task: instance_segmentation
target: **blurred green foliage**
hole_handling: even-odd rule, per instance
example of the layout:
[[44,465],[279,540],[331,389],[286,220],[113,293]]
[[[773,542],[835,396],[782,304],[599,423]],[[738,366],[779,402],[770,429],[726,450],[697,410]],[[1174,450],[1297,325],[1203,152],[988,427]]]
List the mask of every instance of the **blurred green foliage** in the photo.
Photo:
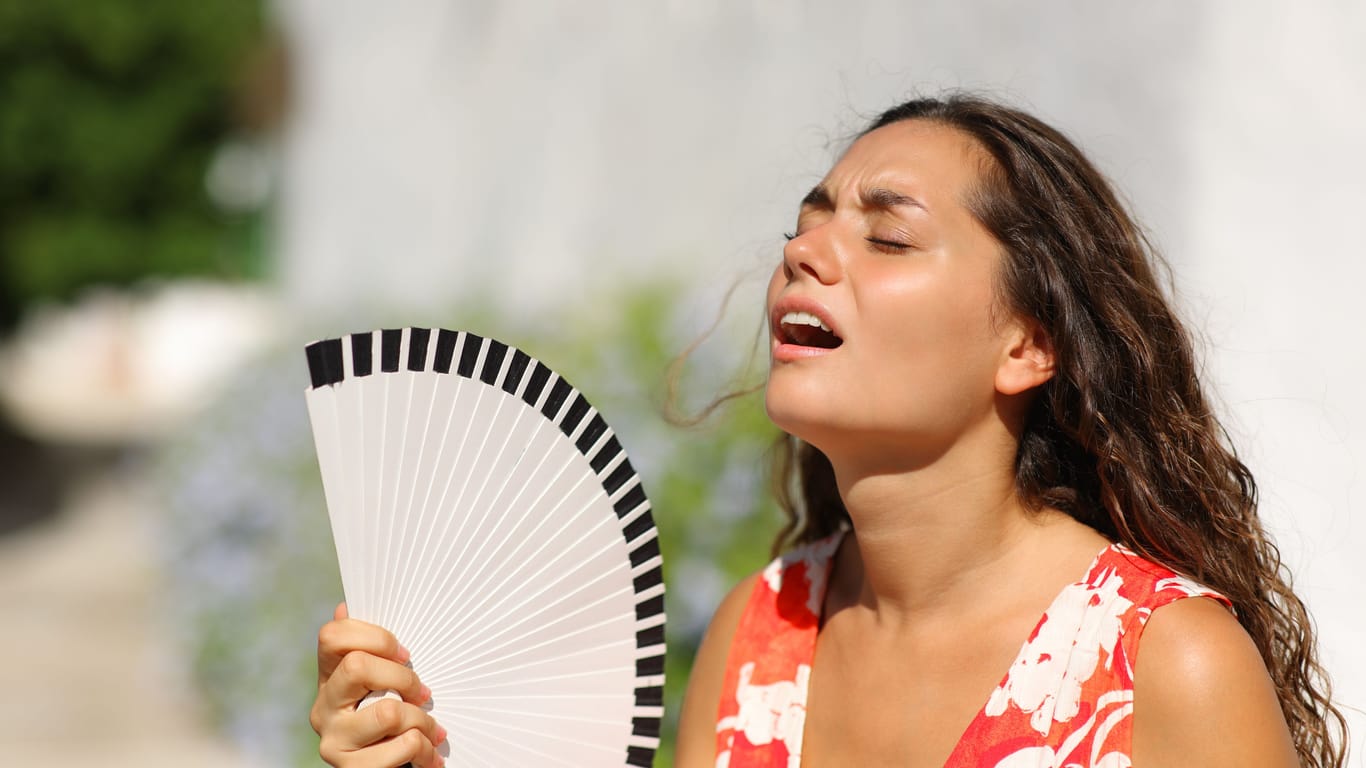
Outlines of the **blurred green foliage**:
[[[318,766],[317,739],[307,726],[307,713],[315,692],[315,634],[342,596],[303,395],[307,380],[301,341],[297,348],[282,350],[246,374],[220,404],[166,451],[162,497],[167,503],[165,562],[172,624],[181,628],[197,681],[221,727],[262,766]],[[651,285],[624,285],[576,312],[554,318],[513,317],[472,301],[440,325],[469,330],[516,345],[558,371],[591,401],[621,438],[650,498],[665,560],[668,654],[666,660],[666,724],[656,766],[669,767],[679,705],[698,643],[717,602],[736,581],[764,564],[781,518],[768,492],[762,464],[776,430],[766,419],[758,393],[733,400],[696,429],[673,427],[661,416],[668,363],[690,341],[696,324],[678,303],[679,286],[663,279]],[[724,372],[743,368],[725,339],[715,339],[693,354],[683,388],[701,403],[729,387]]]
[[[665,701],[666,722],[655,768],[669,768],[682,697],[701,636],[718,601],[739,579],[765,565],[782,517],[770,495],[765,470],[766,454],[777,432],[765,414],[760,393],[746,395],[726,404],[697,428],[681,428],[667,424],[662,417],[669,363],[690,340],[675,334],[678,289],[667,282],[626,288],[620,301],[608,303],[615,311],[567,325],[558,339],[528,339],[523,349],[555,367],[588,397],[621,436],[651,500],[663,554],[668,618]],[[736,365],[704,347],[692,356],[687,368],[708,370],[703,382],[691,387],[680,381],[684,396],[694,389],[705,397],[745,387],[745,381],[728,382],[716,372]]]
[[247,0],[0,0],[0,332],[11,326],[25,306],[42,299],[63,299],[94,283],[126,284],[150,275],[207,274],[238,277],[259,271],[257,249],[242,247],[256,229],[253,218],[216,211],[205,192],[205,173],[213,154],[233,130],[233,98],[248,56],[261,39],[262,18],[259,3]]

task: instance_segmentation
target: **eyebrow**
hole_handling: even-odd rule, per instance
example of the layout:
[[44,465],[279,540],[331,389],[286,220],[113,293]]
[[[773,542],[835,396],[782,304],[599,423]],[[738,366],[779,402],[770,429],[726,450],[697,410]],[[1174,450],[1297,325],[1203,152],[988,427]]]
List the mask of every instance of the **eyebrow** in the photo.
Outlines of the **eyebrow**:
[[[888,210],[903,206],[911,206],[927,210],[923,203],[911,196],[881,187],[875,187],[860,190],[861,207],[879,210]],[[818,184],[802,199],[801,206],[824,210],[834,210],[834,202],[826,187]]]
[[822,185],[818,184],[809,191],[801,201],[801,207],[805,208],[808,207],[825,210],[833,210],[834,206],[833,201],[825,187]]
[[910,196],[884,188],[870,188],[872,189],[861,190],[860,194],[864,207],[886,210],[902,206],[911,206],[925,210],[925,206],[918,200]]

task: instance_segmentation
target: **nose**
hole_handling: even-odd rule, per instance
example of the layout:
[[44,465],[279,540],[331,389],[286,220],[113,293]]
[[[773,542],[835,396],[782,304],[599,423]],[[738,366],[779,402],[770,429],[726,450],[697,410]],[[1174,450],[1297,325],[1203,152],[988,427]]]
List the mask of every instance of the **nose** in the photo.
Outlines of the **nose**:
[[832,284],[838,280],[841,268],[835,246],[830,237],[829,225],[825,224],[811,229],[789,239],[783,250],[783,273],[788,281],[797,279],[799,274],[804,274],[822,284]]

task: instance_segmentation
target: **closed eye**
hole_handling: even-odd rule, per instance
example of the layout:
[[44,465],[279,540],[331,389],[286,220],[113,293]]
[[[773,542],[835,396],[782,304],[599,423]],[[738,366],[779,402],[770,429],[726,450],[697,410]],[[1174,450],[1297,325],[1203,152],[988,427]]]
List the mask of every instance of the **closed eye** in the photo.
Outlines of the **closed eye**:
[[879,250],[890,252],[901,252],[915,247],[909,243],[873,237],[866,237],[865,240]]

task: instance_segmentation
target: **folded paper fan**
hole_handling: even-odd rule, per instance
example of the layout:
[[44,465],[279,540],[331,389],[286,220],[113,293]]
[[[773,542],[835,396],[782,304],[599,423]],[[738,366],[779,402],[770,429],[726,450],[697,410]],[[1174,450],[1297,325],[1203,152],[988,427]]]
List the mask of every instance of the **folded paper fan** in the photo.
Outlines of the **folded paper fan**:
[[520,350],[473,333],[414,328],[371,332],[315,342],[306,348],[312,384],[306,395],[349,615],[386,627],[411,651],[413,668],[432,691],[431,715],[448,731],[450,765],[649,766],[658,743],[664,666],[664,617],[660,551],[646,495],[616,436],[592,406],[565,380]]

